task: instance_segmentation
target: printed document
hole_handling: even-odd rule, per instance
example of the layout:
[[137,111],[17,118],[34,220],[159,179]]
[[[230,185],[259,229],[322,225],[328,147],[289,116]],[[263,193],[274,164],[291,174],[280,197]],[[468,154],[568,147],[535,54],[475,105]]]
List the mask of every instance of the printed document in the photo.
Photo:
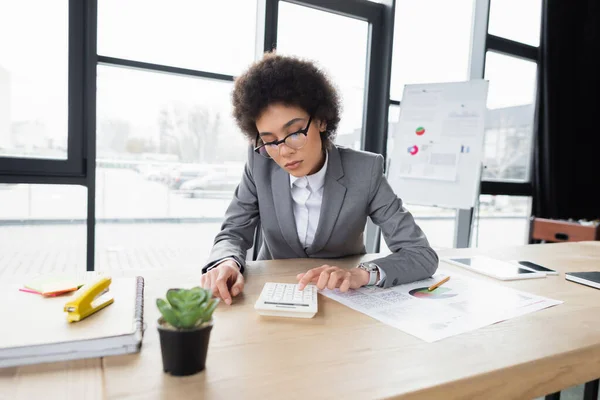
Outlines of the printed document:
[[375,287],[364,287],[344,293],[338,289],[332,290],[327,289],[319,291],[325,296],[387,324],[428,342],[432,342],[459,334],[475,330],[489,325],[560,304],[563,302],[512,289],[507,287],[452,272],[450,280],[432,291],[427,289],[449,274],[440,269],[432,278],[386,289]]

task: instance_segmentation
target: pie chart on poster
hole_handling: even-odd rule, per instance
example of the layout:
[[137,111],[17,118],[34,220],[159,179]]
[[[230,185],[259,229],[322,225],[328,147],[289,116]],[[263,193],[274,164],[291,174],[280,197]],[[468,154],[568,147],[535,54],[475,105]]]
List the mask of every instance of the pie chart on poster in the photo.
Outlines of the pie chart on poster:
[[421,288],[416,288],[409,291],[409,294],[414,297],[426,299],[440,299],[453,297],[457,295],[456,293],[452,293],[452,288],[439,287],[430,292],[426,286]]
[[423,135],[425,132],[425,128],[421,126],[419,126],[418,128],[417,126],[415,133],[419,136]]
[[418,152],[418,146],[414,145],[409,147],[408,147],[407,151],[412,155],[416,155]]

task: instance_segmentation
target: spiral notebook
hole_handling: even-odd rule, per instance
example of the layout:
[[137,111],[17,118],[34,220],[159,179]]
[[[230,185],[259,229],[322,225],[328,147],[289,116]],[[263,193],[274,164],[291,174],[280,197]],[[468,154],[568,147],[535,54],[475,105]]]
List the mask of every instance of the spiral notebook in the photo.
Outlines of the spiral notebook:
[[0,331],[0,368],[41,363],[116,355],[139,352],[142,344],[143,332],[144,278],[139,276],[113,278],[109,290],[114,299],[114,303],[76,323],[67,323],[64,305],[73,294],[54,297],[44,297],[19,290],[20,284],[9,285],[5,284],[0,285],[0,319],[2,327]]

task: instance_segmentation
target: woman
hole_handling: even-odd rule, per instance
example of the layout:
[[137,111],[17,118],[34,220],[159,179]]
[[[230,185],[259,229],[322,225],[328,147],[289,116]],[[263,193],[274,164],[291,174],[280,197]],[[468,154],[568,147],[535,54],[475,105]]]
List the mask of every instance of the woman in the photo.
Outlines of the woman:
[[234,116],[238,125],[251,143],[242,179],[227,210],[221,232],[217,235],[207,264],[202,269],[201,286],[210,289],[227,304],[244,289],[245,254],[252,245],[256,226],[259,221],[263,238],[258,259],[311,258],[330,259],[365,253],[363,234],[368,216],[380,227],[392,254],[350,269],[344,269],[331,265],[324,265],[298,275],[300,289],[312,281],[319,288],[339,288],[341,292],[367,285],[377,285],[384,288],[433,276],[438,266],[438,256],[430,246],[424,234],[388,184],[383,171],[384,158],[380,155],[336,146],[333,141],[340,118],[340,102],[336,91],[323,72],[310,62],[268,53],[236,80],[232,96]]

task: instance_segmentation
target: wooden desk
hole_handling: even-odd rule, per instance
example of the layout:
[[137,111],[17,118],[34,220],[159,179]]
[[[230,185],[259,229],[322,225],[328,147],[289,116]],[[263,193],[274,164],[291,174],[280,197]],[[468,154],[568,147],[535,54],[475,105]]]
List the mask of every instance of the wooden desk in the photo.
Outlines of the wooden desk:
[[[293,282],[296,273],[320,264],[319,260],[298,260],[257,262],[250,266],[244,295],[231,306],[220,305],[215,315],[216,323],[212,332],[206,371],[190,377],[176,378],[163,373],[156,324],[158,316],[154,301],[170,287],[196,284],[199,271],[143,272],[147,282],[145,317],[148,325],[140,354],[0,370],[0,399],[64,398],[83,399],[167,399],[192,398],[215,399],[262,398],[371,398],[449,399],[457,398],[506,399],[510,398],[531,399],[600,377],[600,291],[564,280],[564,272],[594,270],[600,266],[600,242],[581,242],[531,245],[486,251],[475,249],[440,250],[440,256],[482,254],[503,259],[529,259],[559,270],[561,276],[504,283],[508,286],[565,301],[561,305],[429,344],[321,296],[317,316],[309,320],[265,318],[257,315],[252,307],[265,281]],[[351,267],[358,259],[347,259],[337,264]],[[478,278],[499,282],[461,269],[460,271]],[[445,269],[457,268],[443,263]],[[363,259],[374,259],[374,254]]]

